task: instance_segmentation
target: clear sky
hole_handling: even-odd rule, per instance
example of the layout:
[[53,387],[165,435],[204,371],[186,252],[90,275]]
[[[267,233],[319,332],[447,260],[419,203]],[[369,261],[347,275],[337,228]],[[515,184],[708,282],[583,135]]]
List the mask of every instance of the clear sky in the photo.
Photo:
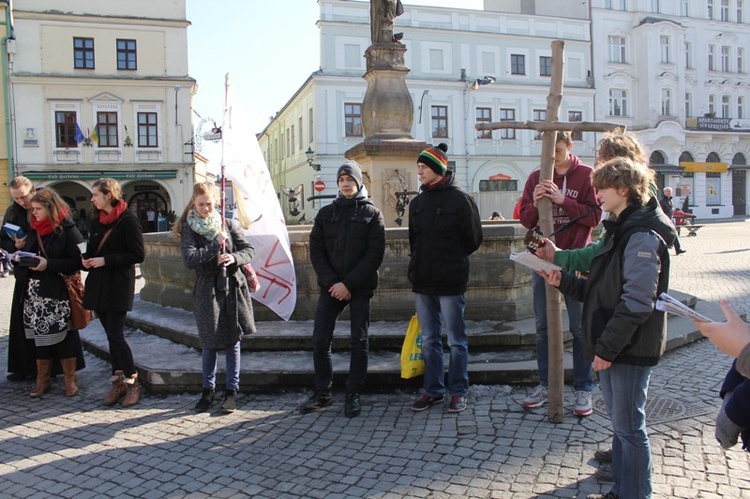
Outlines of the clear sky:
[[[187,0],[187,17],[191,24],[188,30],[189,54],[189,74],[198,81],[198,91],[194,98],[194,109],[204,117],[211,117],[221,124],[224,96],[224,75],[229,72],[237,102],[250,121],[254,132],[260,132],[269,121],[320,65],[320,45],[317,21],[320,9],[317,0]],[[404,0],[403,4],[455,7],[458,3],[462,9],[482,9],[483,0]]]

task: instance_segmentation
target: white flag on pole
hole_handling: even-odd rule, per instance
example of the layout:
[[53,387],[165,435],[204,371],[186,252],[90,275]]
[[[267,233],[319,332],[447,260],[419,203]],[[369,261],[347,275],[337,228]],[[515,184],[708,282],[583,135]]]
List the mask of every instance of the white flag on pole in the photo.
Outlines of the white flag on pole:
[[[244,233],[256,251],[252,263],[262,288],[253,295],[254,299],[265,305],[285,320],[289,320],[296,305],[296,278],[287,229],[279,202],[255,134],[250,130],[238,108],[234,107],[231,88],[227,73],[224,122],[222,131],[223,149],[222,153],[227,179],[231,180],[236,201],[244,203],[243,207],[252,223]],[[239,210],[234,210],[235,219]]]

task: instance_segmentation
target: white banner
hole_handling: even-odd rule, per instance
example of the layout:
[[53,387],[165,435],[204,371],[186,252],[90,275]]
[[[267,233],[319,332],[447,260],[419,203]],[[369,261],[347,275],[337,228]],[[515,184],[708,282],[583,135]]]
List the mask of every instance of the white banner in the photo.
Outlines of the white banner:
[[289,320],[296,305],[296,275],[291,253],[289,237],[279,201],[255,134],[250,130],[238,109],[233,106],[232,92],[227,73],[224,119],[222,130],[222,159],[226,176],[232,183],[236,203],[242,207],[234,210],[234,217],[238,218],[238,212],[243,212],[253,222],[244,233],[256,251],[252,263],[261,285],[261,290],[253,294],[253,298],[267,306],[284,320]]

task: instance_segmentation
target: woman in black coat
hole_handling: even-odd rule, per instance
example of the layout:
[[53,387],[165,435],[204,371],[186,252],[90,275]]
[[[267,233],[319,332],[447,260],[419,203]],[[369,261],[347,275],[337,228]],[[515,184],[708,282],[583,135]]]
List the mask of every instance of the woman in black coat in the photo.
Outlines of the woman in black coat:
[[132,310],[135,286],[135,264],[143,262],[145,255],[141,227],[136,217],[128,208],[122,197],[122,190],[116,179],[104,178],[93,183],[92,192],[93,215],[90,230],[91,236],[82,262],[88,273],[83,303],[84,308],[95,311],[107,335],[112,363],[112,387],[102,404],[110,407],[122,399],[121,406],[126,407],[134,405],[140,400],[140,389],[132,352],[124,336],[125,319],[128,311]]
[[17,277],[25,283],[26,293],[23,305],[23,319],[26,336],[34,339],[37,358],[37,374],[36,385],[30,394],[31,397],[40,397],[50,389],[52,364],[55,359],[60,361],[64,375],[65,391],[67,396],[77,395],[79,391],[76,378],[77,358],[82,357],[82,348],[78,332],[71,326],[71,309],[68,291],[63,276],[77,273],[80,269],[80,250],[78,245],[84,240],[70,217],[68,206],[52,188],[45,188],[37,191],[31,200],[30,230],[25,240],[24,250],[35,255],[22,257],[17,264],[20,269]]

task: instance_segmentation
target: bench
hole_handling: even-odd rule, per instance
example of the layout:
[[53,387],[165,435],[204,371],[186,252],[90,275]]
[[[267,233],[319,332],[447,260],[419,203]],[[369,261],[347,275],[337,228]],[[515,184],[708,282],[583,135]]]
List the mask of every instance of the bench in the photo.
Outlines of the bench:
[[697,236],[697,230],[704,226],[702,225],[685,224],[680,227],[687,229],[688,233],[687,237],[696,236]]

